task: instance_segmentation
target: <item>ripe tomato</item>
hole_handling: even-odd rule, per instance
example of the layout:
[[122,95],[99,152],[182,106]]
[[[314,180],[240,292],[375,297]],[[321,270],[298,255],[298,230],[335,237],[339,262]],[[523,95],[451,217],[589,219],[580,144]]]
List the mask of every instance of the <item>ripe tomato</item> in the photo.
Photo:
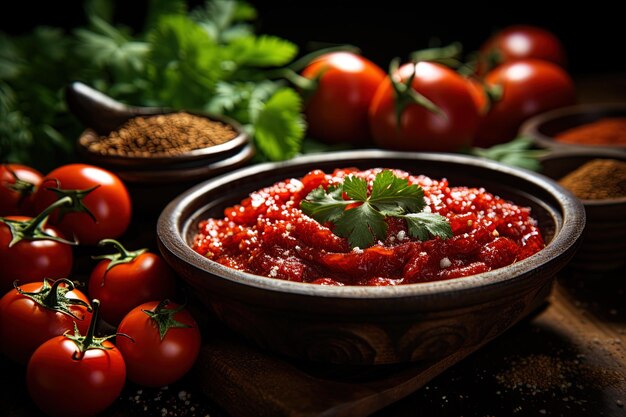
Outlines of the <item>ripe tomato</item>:
[[25,284],[6,293],[0,300],[0,348],[6,356],[18,362],[26,364],[36,348],[46,341],[56,336],[62,335],[65,331],[72,330],[75,322],[81,332],[86,332],[91,318],[91,309],[87,298],[82,292],[74,288],[72,282],[66,279],[56,280],[53,285],[47,280]]
[[34,210],[32,197],[34,192],[41,183],[43,176],[40,172],[33,168],[24,165],[16,164],[5,164],[0,166],[0,216],[17,215],[26,215],[30,216],[35,214]]
[[131,200],[126,187],[116,174],[96,166],[81,164],[68,164],[55,169],[45,176],[41,186],[35,194],[35,208],[39,211],[48,206],[60,196],[48,189],[57,187],[66,190],[87,190],[93,187],[97,187],[82,199],[85,208],[95,216],[95,222],[86,211],[74,212],[65,211],[61,213],[55,212],[51,217],[51,222],[57,225],[66,236],[75,236],[80,244],[89,245],[94,245],[104,238],[115,238],[121,236],[128,228],[131,218]]
[[419,104],[410,103],[402,110],[399,127],[396,114],[399,104],[392,80],[388,77],[379,87],[372,101],[369,111],[369,122],[375,143],[383,148],[411,151],[455,151],[470,143],[473,138],[479,122],[479,113],[473,94],[470,90],[469,82],[454,71],[442,65],[430,62],[420,62],[416,64],[409,63],[402,66],[391,75],[396,83],[406,83],[414,73],[410,88],[427,99],[440,109],[441,113],[436,113]]
[[504,64],[496,68],[485,77],[486,86],[500,86],[502,90],[502,96],[492,104],[490,110],[483,118],[476,136],[475,146],[487,147],[513,139],[516,135],[521,124],[531,116],[556,108],[574,104],[576,100],[575,88],[571,77],[561,68],[549,62],[531,59]]
[[[35,404],[48,415],[53,416],[74,417],[93,416],[107,408],[119,397],[126,380],[126,366],[120,351],[106,338],[94,338],[99,304],[98,300],[92,300],[94,312],[87,333],[83,336],[76,330],[73,335],[58,336],[48,340],[36,349],[29,360],[26,373],[26,379],[28,391]],[[69,401],[63,400],[70,397]]]
[[368,109],[372,98],[378,86],[385,78],[385,72],[373,62],[357,54],[350,52],[333,52],[321,56],[308,65],[302,72],[303,76],[310,79],[319,78],[317,87],[311,96],[307,98],[305,105],[305,114],[308,124],[308,130],[311,137],[329,143],[340,143],[365,144],[371,141],[367,120]]
[[111,325],[117,325],[127,313],[135,307],[148,301],[165,299],[173,297],[175,293],[176,279],[174,272],[160,256],[143,249],[136,251],[127,251],[120,243],[113,240],[105,239],[101,243],[112,243],[120,253],[96,257],[103,260],[98,263],[91,273],[88,286],[88,292],[90,297],[99,299],[101,303],[101,317]]
[[144,303],[130,311],[124,318],[118,328],[118,333],[125,334],[131,337],[134,342],[126,338],[118,338],[117,344],[125,359],[127,365],[128,379],[140,385],[156,387],[164,386],[176,381],[186,374],[196,361],[201,345],[201,335],[196,322],[187,310],[173,303],[155,302]]
[[479,72],[485,73],[501,64],[526,59],[538,59],[548,61],[564,68],[567,63],[567,55],[564,46],[561,41],[554,33],[539,27],[527,25],[512,25],[492,34],[481,47],[479,53]]
[[466,78],[466,82],[468,83],[468,87],[473,98],[476,106],[480,115],[484,114],[488,111],[489,105],[489,98],[487,93],[484,88],[481,81],[475,78]]
[[[66,243],[50,239],[28,236],[11,245],[13,235],[7,223],[13,223],[14,227],[25,227],[27,221],[34,221],[30,217],[18,216],[9,216],[0,220],[0,291],[5,292],[13,288],[13,281],[18,280],[22,283],[41,281],[45,278],[65,278],[71,274],[73,263],[73,255],[71,246]],[[62,233],[56,228],[48,225],[42,226],[40,222],[39,230],[55,238],[63,238]]]

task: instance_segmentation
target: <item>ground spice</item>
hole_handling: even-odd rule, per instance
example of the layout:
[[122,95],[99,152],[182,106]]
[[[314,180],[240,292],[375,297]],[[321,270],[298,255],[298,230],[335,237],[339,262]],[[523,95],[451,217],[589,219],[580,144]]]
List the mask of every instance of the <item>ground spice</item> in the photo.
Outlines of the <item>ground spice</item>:
[[237,133],[233,127],[221,122],[183,112],[176,112],[154,116],[132,118],[119,128],[108,135],[88,144],[88,149],[93,152],[114,156],[149,157],[180,155],[191,151],[224,143],[236,137]]
[[573,144],[596,145],[615,145],[622,146],[626,145],[626,117],[616,117],[614,118],[603,118],[593,122],[574,127],[555,135],[555,139],[561,142]]
[[560,184],[571,191],[577,197],[581,199],[590,200],[621,198],[626,197],[626,162],[612,159],[593,159],[568,174],[558,181]]

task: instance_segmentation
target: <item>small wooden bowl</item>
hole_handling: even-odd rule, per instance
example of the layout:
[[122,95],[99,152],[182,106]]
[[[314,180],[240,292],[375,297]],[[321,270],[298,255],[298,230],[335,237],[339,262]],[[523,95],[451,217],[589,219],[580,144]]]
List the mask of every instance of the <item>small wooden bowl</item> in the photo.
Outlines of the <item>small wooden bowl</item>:
[[558,134],[572,128],[596,121],[606,117],[626,117],[626,103],[600,103],[598,104],[585,104],[565,107],[542,113],[530,118],[521,125],[519,132],[521,136],[527,136],[531,138],[538,147],[559,151],[578,150],[591,151],[601,149],[615,150],[619,151],[626,152],[626,145],[620,146],[571,144],[559,141],[553,137]]
[[[550,292],[555,274],[566,265],[574,254],[584,227],[585,213],[581,203],[549,178],[479,158],[448,154],[393,152],[372,150],[339,152],[301,157],[288,162],[256,165],[209,180],[185,192],[169,204],[160,215],[157,226],[158,243],[162,254],[202,300],[231,328],[262,347],[295,358],[331,363],[365,365],[425,361],[446,357],[459,357],[494,338],[542,304]],[[229,268],[212,261],[193,251],[190,246],[200,221],[209,217],[222,217],[224,208],[238,202],[253,191],[286,178],[299,177],[314,169],[332,170],[341,167],[371,168],[376,167],[397,168],[438,178],[447,177],[452,185],[483,186],[489,191],[519,204],[531,207],[548,245],[535,255],[509,266],[478,275],[444,281],[385,287],[323,286],[262,277]]]
[[[625,198],[594,200],[581,200],[586,212],[586,226],[581,245],[570,265],[574,268],[600,272],[618,269],[626,264],[626,216],[626,196]],[[608,150],[596,149],[583,151],[556,152],[546,155],[541,159],[542,173],[558,181],[566,175],[584,164],[594,159],[614,159],[626,162],[626,153]]]
[[254,147],[248,134],[238,122],[225,116],[200,112],[187,111],[187,113],[229,125],[236,133],[235,137],[223,143],[189,151],[182,154],[165,156],[124,156],[103,154],[89,150],[89,145],[112,132],[134,117],[149,117],[174,113],[172,108],[130,106],[117,101],[97,90],[80,82],[73,82],[66,87],[66,99],[69,109],[87,128],[79,137],[76,144],[78,153],[83,161],[112,171],[122,179],[129,189],[133,202],[133,210],[156,215],[175,196],[199,182],[242,166],[249,162],[254,155]]
[[[93,129],[86,129],[79,138],[77,145],[79,154],[88,162],[114,169],[141,171],[151,171],[167,169],[191,169],[217,162],[239,153],[242,149],[250,144],[249,136],[238,122],[224,116],[190,111],[185,112],[190,114],[228,125],[236,132],[236,136],[224,143],[192,150],[181,154],[163,156],[159,155],[153,156],[137,156],[107,155],[90,150],[90,145],[100,140],[102,136]],[[135,117],[148,117],[176,113],[176,111],[161,108],[158,113],[154,113],[150,115],[132,116]]]

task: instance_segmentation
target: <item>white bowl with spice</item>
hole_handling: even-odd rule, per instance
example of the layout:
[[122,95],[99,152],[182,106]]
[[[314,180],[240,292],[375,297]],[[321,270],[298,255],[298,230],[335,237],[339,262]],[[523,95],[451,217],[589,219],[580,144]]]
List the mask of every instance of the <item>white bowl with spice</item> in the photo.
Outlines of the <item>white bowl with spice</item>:
[[581,200],[586,212],[587,221],[581,246],[570,264],[574,268],[600,272],[615,270],[626,264],[626,219],[623,215],[626,211],[626,153],[618,151],[596,149],[583,151],[554,152],[541,158],[542,173],[555,180]]

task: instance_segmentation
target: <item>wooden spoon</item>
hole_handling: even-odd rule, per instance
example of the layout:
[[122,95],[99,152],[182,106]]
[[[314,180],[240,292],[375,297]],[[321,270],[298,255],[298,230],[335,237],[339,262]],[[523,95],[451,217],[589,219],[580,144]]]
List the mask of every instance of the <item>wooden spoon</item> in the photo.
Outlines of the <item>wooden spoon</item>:
[[65,98],[69,109],[85,126],[94,130],[100,135],[107,135],[112,131],[120,127],[123,123],[136,116],[161,114],[170,112],[171,110],[167,108],[157,107],[150,107],[130,106],[117,101],[101,92],[81,82],[73,82],[67,86],[65,93]]

